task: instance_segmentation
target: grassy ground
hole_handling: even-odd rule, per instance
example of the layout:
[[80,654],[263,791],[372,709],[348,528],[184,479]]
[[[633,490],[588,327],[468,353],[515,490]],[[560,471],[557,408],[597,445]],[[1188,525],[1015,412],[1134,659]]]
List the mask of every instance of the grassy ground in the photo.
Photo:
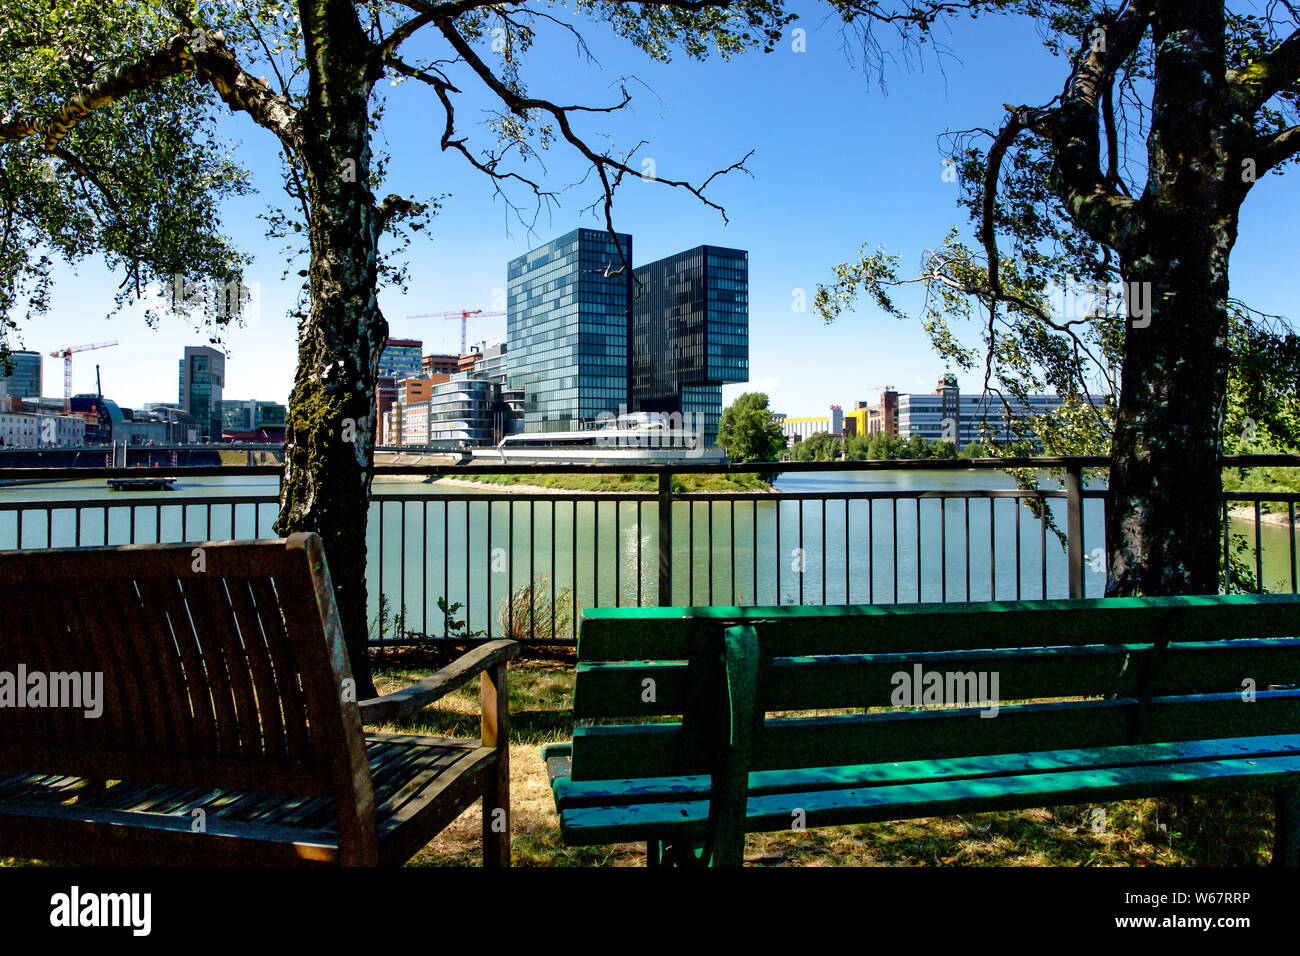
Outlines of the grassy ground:
[[[898,866],[1003,865],[1044,866],[1258,866],[1270,862],[1273,814],[1270,794],[1254,791],[1231,795],[1130,801],[1104,805],[1106,826],[1094,833],[1089,806],[1074,806],[750,835],[745,849],[748,864],[787,866],[893,865]],[[511,713],[511,802],[514,863],[525,866],[644,866],[644,844],[571,849],[563,846],[540,749],[545,743],[570,739],[572,731],[573,660],[565,657],[527,657],[512,663],[509,682]],[[409,720],[373,729],[476,738],[479,730],[478,688],[476,680]],[[426,866],[481,865],[480,814],[476,804],[420,852],[411,863]],[[376,681],[381,693],[394,690],[427,675],[442,662],[416,651],[380,657]],[[32,862],[0,858],[0,866]]]
[[[658,488],[656,475],[521,474],[517,475],[480,475],[473,479],[476,483],[507,486],[512,485],[527,485],[566,490],[608,492],[637,492],[656,493]],[[732,475],[678,475],[673,477],[673,491],[677,493],[771,491],[771,486],[753,474],[740,473]]]
[[[745,856],[750,864],[787,866],[918,865],[1107,865],[1264,865],[1270,859],[1273,819],[1271,796],[1260,791],[1239,794],[1183,798],[1175,801],[1139,800],[1105,805],[1106,829],[1095,834],[1088,806],[1063,807],[750,835]],[[571,660],[517,660],[510,674],[513,847],[516,866],[609,866],[644,865],[644,844],[572,849],[563,846],[540,749],[544,743],[570,739],[572,728],[571,708],[573,675]],[[380,728],[419,733],[477,737],[478,705],[476,682],[399,726]],[[480,865],[479,811],[473,807],[424,849],[413,862],[417,865]],[[378,676],[381,693],[427,675],[428,668],[393,665]]]

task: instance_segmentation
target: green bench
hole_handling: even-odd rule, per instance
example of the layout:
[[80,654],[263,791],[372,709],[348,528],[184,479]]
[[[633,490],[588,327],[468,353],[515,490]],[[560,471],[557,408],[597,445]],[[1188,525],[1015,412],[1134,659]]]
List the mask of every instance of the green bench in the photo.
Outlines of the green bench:
[[835,607],[723,607],[598,609],[586,611],[579,638],[572,741],[543,750],[565,841],[569,847],[646,841],[648,863],[740,865],[746,832],[785,830],[1250,787],[1277,788],[1276,864],[1300,866],[1300,596],[1222,596]]

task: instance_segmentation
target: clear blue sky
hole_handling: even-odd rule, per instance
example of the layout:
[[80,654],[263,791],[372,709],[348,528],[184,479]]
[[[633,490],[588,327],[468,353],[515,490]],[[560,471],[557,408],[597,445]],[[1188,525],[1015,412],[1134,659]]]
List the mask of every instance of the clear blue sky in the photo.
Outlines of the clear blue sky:
[[[1029,23],[1003,18],[958,22],[940,36],[951,51],[940,67],[931,55],[910,69],[902,60],[888,70],[886,92],[845,55],[838,25],[805,3],[806,52],[793,52],[789,38],[772,54],[657,64],[595,26],[587,34],[598,65],[586,65],[575,55],[572,41],[554,33],[531,51],[524,74],[532,92],[557,102],[609,103],[626,74],[635,100],[624,115],[579,118],[580,129],[596,144],[608,134],[622,149],[648,139],[638,156],[654,158],[659,176],[697,181],[754,149],[749,176],[735,173],[715,182],[709,194],[727,208],[730,224],[684,191],[637,180],[620,189],[615,226],[634,235],[635,260],[642,263],[704,242],[742,248],[750,252],[750,384],[726,387],[724,399],[755,387],[770,393],[775,408],[793,415],[821,415],[832,402],[849,407],[877,384],[929,392],[942,368],[916,324],[880,316],[870,304],[826,327],[811,309],[812,295],[836,262],[853,258],[862,242],[884,247],[912,267],[963,215],[955,203],[957,185],[943,182],[939,137],[945,130],[997,126],[1005,103],[1042,103],[1061,88],[1065,67],[1043,52]],[[393,154],[388,190],[422,197],[449,194],[430,231],[410,250],[413,278],[407,294],[384,289],[380,300],[394,337],[423,338],[426,352],[455,352],[460,324],[441,320],[407,321],[407,315],[463,308],[493,309],[509,259],[576,226],[602,224],[581,210],[598,196],[592,181],[562,193],[560,207],[541,216],[532,235],[511,218],[485,178],[457,155],[437,148],[443,113],[431,91],[412,83],[391,89],[379,147]],[[127,406],[177,399],[177,362],[184,345],[204,344],[205,337],[178,320],[150,330],[130,308],[106,322],[117,281],[97,263],[59,274],[50,315],[21,329],[17,345],[48,353],[56,347],[117,338],[122,345],[74,358],[74,391],[93,391],[96,362],[102,366],[105,393]],[[279,177],[273,138],[243,117],[225,123],[262,193],[227,204],[224,227],[256,260],[247,278],[258,284],[260,308],[247,327],[229,332],[226,397],[286,401],[296,360],[295,327],[287,315],[298,286],[281,281],[282,247],[265,239],[257,213],[278,196]],[[1261,180],[1245,207],[1232,270],[1233,294],[1266,311],[1291,315],[1300,174]],[[548,169],[522,167],[558,190],[584,175],[580,156],[558,143],[546,159]],[[491,143],[480,122],[487,98],[464,76],[458,121],[472,142]],[[471,321],[470,341],[504,333],[504,317]],[[45,358],[46,395],[61,391],[61,361]],[[806,290],[808,311],[791,308],[795,289]]]

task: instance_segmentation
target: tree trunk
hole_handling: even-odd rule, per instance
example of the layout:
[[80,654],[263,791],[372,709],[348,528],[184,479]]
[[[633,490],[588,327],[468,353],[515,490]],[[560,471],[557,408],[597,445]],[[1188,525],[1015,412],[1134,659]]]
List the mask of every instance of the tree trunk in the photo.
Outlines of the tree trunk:
[[1122,265],[1129,301],[1119,407],[1114,433],[1106,520],[1109,560],[1107,595],[1161,595],[1217,592],[1219,577],[1222,426],[1229,355],[1227,344],[1228,262],[1236,236],[1240,191],[1232,184],[1224,92],[1224,25],[1222,4],[1201,0],[1160,4],[1153,25],[1155,81],[1148,148],[1149,181],[1140,202],[1142,223],[1122,247]]
[[375,203],[367,183],[370,165],[368,100],[369,84],[360,52],[364,46],[354,10],[349,0],[303,0],[300,6],[310,77],[300,156],[306,171],[311,213],[310,231],[309,314],[300,322],[298,365],[287,416],[285,460],[277,534],[312,530],[322,537],[359,698],[374,696],[367,651],[366,529],[373,464],[378,363],[388,332],[376,300],[378,230]]
[[1149,316],[1130,317],[1127,330],[1119,408],[1114,434],[1106,519],[1110,558],[1107,595],[1161,595],[1217,592],[1219,579],[1222,422],[1227,379],[1227,255],[1195,238],[1140,256],[1125,266],[1126,282],[1150,307]]

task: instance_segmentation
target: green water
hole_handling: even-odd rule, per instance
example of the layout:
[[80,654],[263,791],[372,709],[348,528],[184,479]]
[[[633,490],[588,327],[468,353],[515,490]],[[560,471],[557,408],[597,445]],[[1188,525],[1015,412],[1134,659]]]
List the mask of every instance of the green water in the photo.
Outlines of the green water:
[[[1069,593],[1066,560],[1060,541],[1017,499],[908,498],[845,501],[843,494],[977,491],[1014,488],[1013,481],[997,472],[883,472],[798,474],[778,480],[780,491],[833,496],[827,500],[678,501],[673,508],[672,599],[674,604],[866,603],[1064,597]],[[417,482],[376,480],[369,527],[371,615],[376,618],[381,590],[393,612],[405,608],[407,630],[443,633],[438,597],[463,605],[456,617],[472,632],[528,631],[570,636],[575,608],[658,603],[658,503],[578,500],[562,494],[531,499]],[[100,480],[0,488],[0,549],[273,536],[276,478],[231,476],[186,479],[172,492],[110,492]],[[1284,526],[1264,525],[1260,530],[1266,587],[1291,591],[1290,535]],[[1104,539],[1102,501],[1089,499],[1084,504],[1084,554],[1097,558]],[[1085,568],[1086,595],[1101,596],[1105,574],[1098,559]],[[533,580],[538,594],[530,616],[527,601],[506,602]],[[1254,523],[1234,523],[1233,531],[1255,541]],[[1064,526],[1064,500],[1049,503],[1059,526]]]

